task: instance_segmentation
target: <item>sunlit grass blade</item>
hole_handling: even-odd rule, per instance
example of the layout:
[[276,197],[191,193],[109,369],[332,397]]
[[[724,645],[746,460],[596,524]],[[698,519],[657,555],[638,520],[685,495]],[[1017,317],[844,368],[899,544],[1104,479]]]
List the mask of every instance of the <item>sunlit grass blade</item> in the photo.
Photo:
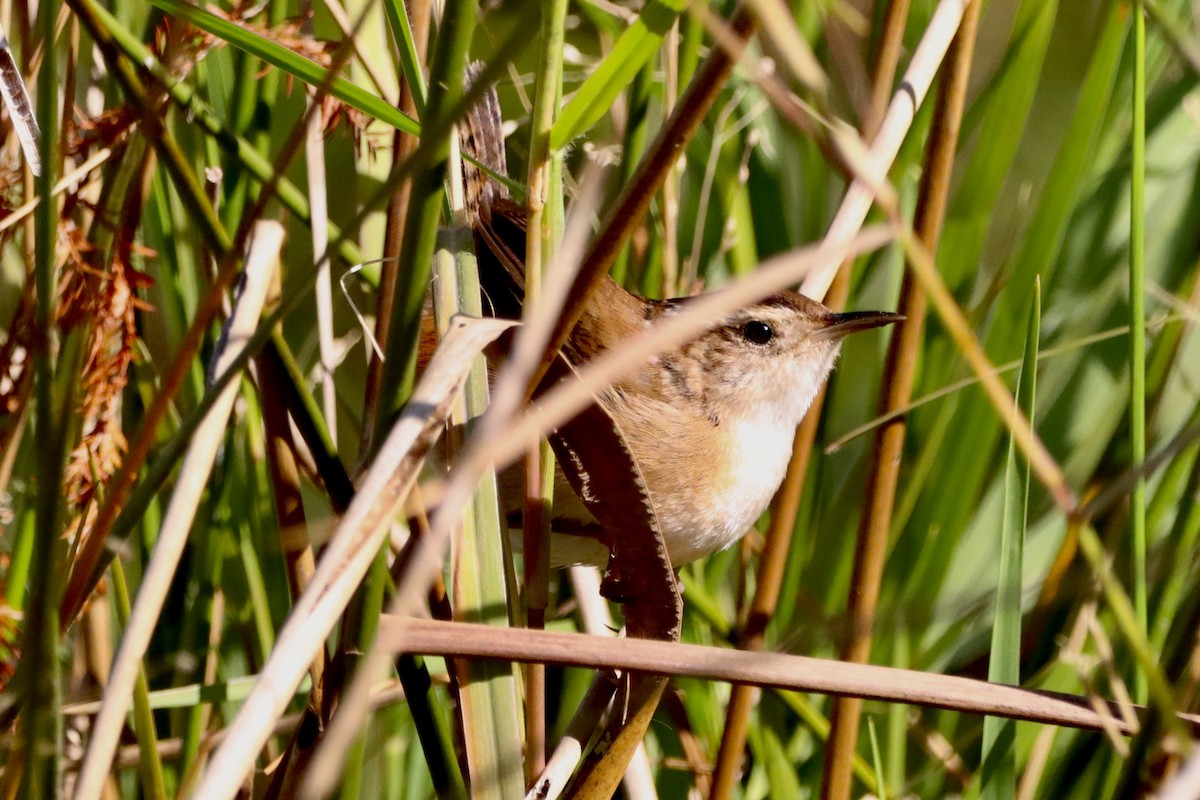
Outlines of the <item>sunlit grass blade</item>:
[[643,9],[639,17],[621,36],[601,63],[576,91],[555,122],[550,135],[550,145],[553,150],[560,150],[598,121],[609,110],[619,93],[629,85],[640,69],[654,56],[664,37],[679,15],[687,6],[686,0],[650,0]]
[[[142,790],[149,799],[160,800],[166,796],[162,765],[157,750],[158,741],[144,664],[139,664],[133,699],[134,730],[139,747],[139,764],[142,781]],[[111,569],[114,591],[113,596],[118,623],[123,627],[127,624],[130,612],[130,599],[124,573],[120,560],[114,560]]]
[[[460,676],[461,711],[472,798],[502,798],[521,795],[524,789],[521,749],[524,736],[515,668],[507,664],[468,662]],[[495,472],[488,470],[464,515],[453,585],[453,608],[461,618],[501,626],[511,624],[511,603],[516,594],[508,579],[507,527],[500,514]],[[443,235],[444,246],[437,251],[436,307],[475,316],[483,315],[477,268],[469,236],[460,229]],[[480,355],[470,369],[462,399],[451,419],[461,426],[485,412],[489,399],[487,369]],[[440,324],[448,325],[449,319],[441,315]]]
[[386,101],[343,78],[330,79],[327,70],[314,62],[249,30],[182,0],[152,0],[156,6],[165,12],[174,15],[275,66],[292,76],[314,87],[327,85],[332,96],[365,113],[400,130],[415,135],[420,135],[420,126]]
[[881,754],[873,716],[867,716],[867,726],[873,767],[876,784],[879,788],[879,800],[886,800],[887,796],[885,788],[886,784],[884,777],[885,772],[883,760]]
[[425,78],[409,18],[409,13],[402,0],[384,0],[383,5],[398,51],[403,80],[407,82],[412,95],[414,105],[419,117],[424,115],[426,95],[426,87]]
[[[1132,12],[1133,36],[1134,41],[1131,154],[1129,298],[1130,306],[1130,463],[1133,468],[1139,468],[1146,458],[1146,266],[1145,186],[1146,178],[1146,40],[1145,17],[1141,2],[1134,1]],[[1144,637],[1148,632],[1147,545],[1146,516],[1146,479],[1139,475],[1130,497],[1131,565],[1131,590],[1138,627]],[[1140,669],[1133,672],[1133,699],[1144,704],[1148,695],[1147,679]]]
[[[1000,551],[998,586],[988,673],[988,681],[1013,685],[1020,685],[1021,632],[1024,544],[1026,535],[1030,472],[1029,462],[1010,439],[1004,477],[1004,495],[999,547]],[[1016,789],[1016,722],[987,716],[984,721],[981,769],[981,797],[985,800],[1003,800],[1014,796]],[[1035,282],[1032,291],[1024,358],[1018,379],[1016,402],[1030,423],[1034,424],[1037,362],[1041,319],[1041,299],[1040,282]]]

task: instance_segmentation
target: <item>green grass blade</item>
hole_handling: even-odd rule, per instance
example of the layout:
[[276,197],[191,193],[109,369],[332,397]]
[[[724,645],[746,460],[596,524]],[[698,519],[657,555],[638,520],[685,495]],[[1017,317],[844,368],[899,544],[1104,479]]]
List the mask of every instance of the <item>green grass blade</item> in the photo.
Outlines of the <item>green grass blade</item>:
[[[142,791],[146,797],[155,800],[167,797],[162,766],[157,747],[158,742],[149,694],[144,662],[139,667],[133,697],[133,710],[134,728],[139,747],[139,768],[142,780]],[[130,613],[130,599],[123,568],[119,559],[114,559],[111,565],[114,592],[113,596],[117,619],[122,628],[127,624]]]
[[876,783],[879,788],[878,797],[882,800],[886,800],[887,796],[886,789],[884,764],[881,753],[873,716],[867,716],[867,725],[873,766]]
[[654,56],[670,28],[688,4],[686,0],[650,0],[637,19],[621,36],[599,66],[595,69],[562,110],[551,131],[549,144],[553,150],[560,150],[591,127],[609,110],[619,93],[627,87],[641,68]]
[[[1134,0],[1132,13],[1134,34],[1130,212],[1131,216],[1129,285],[1130,307],[1130,410],[1131,466],[1136,469],[1146,460],[1146,385],[1145,234],[1146,106],[1146,44],[1145,15],[1141,2]],[[1139,630],[1146,636],[1148,629],[1148,597],[1146,567],[1147,536],[1146,527],[1146,479],[1140,475],[1133,489],[1130,500],[1132,567],[1132,597]],[[1145,703],[1148,695],[1147,677],[1138,669],[1133,676],[1133,697],[1136,702]]]
[[388,102],[342,78],[329,79],[328,71],[314,62],[282,46],[244,28],[181,0],[152,0],[153,4],[165,12],[176,16],[244,51],[260,58],[290,75],[314,87],[327,86],[330,95],[352,107],[400,130],[416,136],[420,136],[420,125],[405,115]]
[[[1030,477],[1030,464],[1010,439],[1005,471],[998,586],[988,677],[991,682],[1018,685],[1020,681],[1021,634],[1023,569]],[[987,716],[984,721],[981,775],[981,797],[985,800],[1004,800],[1016,794],[1016,725],[1014,721]],[[1034,423],[1037,364],[1041,314],[1040,282],[1035,282],[1031,304],[1023,363],[1019,374],[1016,401],[1024,416]]]
[[427,92],[424,73],[421,67],[407,11],[402,0],[384,0],[383,5],[392,34],[398,51],[403,78],[408,84],[418,116],[423,116],[424,112]]

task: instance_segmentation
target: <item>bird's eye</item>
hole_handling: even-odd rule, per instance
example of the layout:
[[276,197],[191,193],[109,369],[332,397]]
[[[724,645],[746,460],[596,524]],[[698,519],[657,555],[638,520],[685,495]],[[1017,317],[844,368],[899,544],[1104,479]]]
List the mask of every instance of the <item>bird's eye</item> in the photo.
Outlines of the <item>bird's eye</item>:
[[766,345],[771,341],[774,335],[773,328],[767,323],[757,320],[751,320],[743,325],[741,333],[746,340],[756,345]]

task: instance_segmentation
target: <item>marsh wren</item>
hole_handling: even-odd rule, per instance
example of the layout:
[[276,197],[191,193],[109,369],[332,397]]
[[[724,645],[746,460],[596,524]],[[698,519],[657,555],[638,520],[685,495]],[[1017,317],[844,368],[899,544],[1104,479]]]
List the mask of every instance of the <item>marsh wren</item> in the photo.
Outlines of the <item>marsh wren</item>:
[[[709,331],[671,351],[663,352],[596,398],[622,433],[640,472],[672,564],[677,566],[726,548],[745,535],[765,509],[784,478],[799,423],[832,370],[842,340],[847,334],[897,322],[901,315],[879,311],[839,313],[794,291],[783,291],[721,319],[714,319]],[[481,281],[496,314],[517,317],[523,300],[525,211],[477,169],[464,167],[468,201],[476,232]],[[661,301],[635,296],[605,275],[562,351],[568,361],[578,365],[622,343],[687,305],[687,298]],[[551,564],[606,564],[610,552],[604,532],[559,471],[556,476],[551,544]],[[464,147],[502,175],[506,170],[498,109],[493,95],[473,111],[461,133]],[[524,494],[520,470],[509,470],[500,476],[501,501],[516,514]]]

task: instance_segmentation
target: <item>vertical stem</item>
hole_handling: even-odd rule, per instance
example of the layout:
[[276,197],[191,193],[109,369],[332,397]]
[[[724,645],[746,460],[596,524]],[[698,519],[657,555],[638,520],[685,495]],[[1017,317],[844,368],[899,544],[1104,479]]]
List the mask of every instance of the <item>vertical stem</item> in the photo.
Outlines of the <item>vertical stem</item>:
[[[324,256],[328,248],[328,201],[324,144],[324,124],[322,110],[317,106],[322,99],[314,87],[309,87],[307,94],[308,111],[305,136],[305,156],[311,217],[310,228],[313,256],[317,273],[314,289],[318,335],[318,379],[321,389],[321,406],[331,440],[336,447],[338,427],[337,423],[333,318],[333,297],[330,259]],[[313,10],[311,0],[302,0],[301,7],[303,17],[301,34],[305,41],[313,42]]]
[[62,736],[60,704],[60,667],[57,655],[59,630],[57,610],[62,547],[59,528],[60,493],[63,471],[63,421],[70,393],[58,398],[55,386],[54,335],[58,278],[55,253],[58,205],[52,195],[57,160],[58,128],[56,101],[59,92],[54,34],[59,2],[41,0],[38,11],[38,31],[43,50],[36,102],[38,122],[42,131],[40,143],[41,171],[35,184],[42,201],[35,213],[36,346],[34,350],[36,407],[35,418],[37,489],[35,512],[35,538],[22,643],[23,660],[28,662],[22,723],[25,770],[22,786],[25,798],[57,797]]
[[[385,353],[389,346],[388,329],[400,266],[401,249],[412,186],[411,181],[405,181],[389,199],[379,286],[377,292],[375,336],[378,345]],[[431,13],[431,0],[409,0],[403,9],[408,15],[407,20],[397,20],[394,26],[409,25],[414,52],[400,87],[400,110],[414,118],[418,118],[418,110],[423,111],[425,86],[419,67],[425,64]],[[374,427],[371,410],[377,407],[383,363],[372,351],[365,384],[363,420],[360,449],[367,452],[374,437]],[[420,143],[416,137],[397,130],[393,138],[393,167],[411,157]]]
[[872,85],[872,96],[870,105],[861,125],[861,131],[866,141],[870,141],[875,137],[881,124],[889,102],[903,43],[903,36],[910,7],[910,0],[891,0],[886,10],[883,25],[883,31],[875,58],[875,68]]
[[[1134,69],[1130,207],[1131,213],[1129,290],[1130,294],[1130,344],[1131,394],[1130,415],[1132,468],[1139,469],[1145,458],[1146,443],[1145,432],[1146,347],[1145,336],[1145,232],[1144,228],[1145,122],[1146,79],[1145,66],[1145,18],[1143,2],[1136,0],[1133,8],[1134,44]],[[1138,629],[1144,636],[1147,632],[1146,541],[1146,485],[1144,476],[1139,474],[1132,493],[1130,503],[1132,542],[1132,595]],[[1147,697],[1147,685],[1145,673],[1138,668],[1133,678],[1133,693],[1135,702],[1144,703]]]
[[446,130],[431,146],[431,158],[412,178],[412,195],[406,218],[401,250],[410,268],[407,280],[398,285],[388,323],[389,341],[380,382],[374,421],[375,443],[380,441],[379,433],[402,408],[411,392],[415,372],[418,336],[424,298],[431,274],[438,226],[445,196],[444,185],[446,166],[449,159],[451,128],[443,128],[446,115],[463,96],[468,48],[475,28],[478,8],[478,0],[447,0],[430,69],[424,131]]
[[[865,663],[870,657],[873,619],[879,595],[906,430],[903,417],[898,417],[876,431],[865,496],[866,500],[859,527],[848,608],[850,633],[840,655],[846,661]],[[972,58],[980,2],[969,3],[947,58],[947,71],[939,97],[916,214],[915,228],[926,247],[934,251],[941,231]],[[905,406],[910,399],[922,340],[926,298],[921,284],[906,272],[898,310],[908,318],[897,327],[890,344],[880,401],[881,414]],[[822,797],[840,800],[850,797],[852,756],[856,752],[862,699],[845,697],[834,700],[830,738],[825,755]]]
[[[561,152],[550,151],[550,133],[561,101],[564,33],[567,0],[549,0],[543,4],[540,36],[541,50],[537,67],[536,88],[531,116],[530,155],[527,180],[526,311],[531,311],[539,300],[543,276],[554,260],[562,230]],[[549,598],[549,544],[554,462],[548,443],[543,438],[533,444],[526,458],[526,492],[524,522],[524,576],[527,624],[531,628],[543,629]],[[526,667],[525,772],[526,786],[530,785],[545,770],[545,664],[531,664]]]
[[[1146,13],[1139,0],[1134,3],[1133,23],[1134,39],[1133,74],[1133,148],[1129,197],[1129,431],[1132,467],[1137,470],[1146,459],[1146,135]],[[1147,624],[1146,591],[1146,478],[1140,474],[1129,499],[1129,521],[1133,536],[1133,603],[1139,630],[1145,637]],[[1133,678],[1134,703],[1146,703],[1146,674],[1139,668]]]

